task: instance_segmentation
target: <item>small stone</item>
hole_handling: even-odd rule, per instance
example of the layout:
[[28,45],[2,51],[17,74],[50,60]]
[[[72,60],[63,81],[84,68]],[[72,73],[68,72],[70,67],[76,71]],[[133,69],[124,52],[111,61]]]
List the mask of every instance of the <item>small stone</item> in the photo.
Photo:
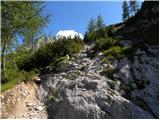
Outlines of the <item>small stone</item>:
[[104,54],[101,52],[97,54],[99,55],[97,56],[102,56]]
[[22,114],[22,117],[26,117],[25,113],[23,116]]
[[35,108],[35,110],[39,110],[39,111],[43,110],[43,107],[41,106],[39,106]]
[[107,67],[109,65],[107,64],[103,64],[104,67]]
[[4,99],[4,97],[5,96],[1,95],[1,99]]
[[30,102],[27,102],[26,105],[28,107],[30,107],[34,105]]
[[26,90],[24,90],[24,93],[27,94],[29,92]]
[[22,96],[26,96],[26,93],[22,93]]
[[34,77],[34,80],[38,82],[39,81],[40,81],[42,80],[38,77]]
[[20,98],[16,99],[19,101],[20,101]]

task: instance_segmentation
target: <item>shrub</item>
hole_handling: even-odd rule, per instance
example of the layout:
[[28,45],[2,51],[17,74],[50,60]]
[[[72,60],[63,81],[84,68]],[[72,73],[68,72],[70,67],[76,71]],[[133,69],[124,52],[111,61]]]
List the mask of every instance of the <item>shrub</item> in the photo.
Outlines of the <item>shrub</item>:
[[1,88],[2,92],[12,88],[18,83],[23,81],[24,82],[31,81],[33,77],[35,74],[35,72],[33,71],[28,72],[24,71],[20,71],[13,68],[12,69],[10,68],[11,69],[6,69],[6,74],[5,79],[6,81],[1,84]]
[[26,58],[31,56],[31,51],[24,51],[23,49],[19,49],[15,52],[6,54],[5,56],[6,60],[6,64],[5,65],[6,67],[5,72],[5,76],[2,76],[1,79],[1,88],[2,92],[12,88],[18,83],[24,81],[24,82],[31,81],[33,76],[35,75],[35,71],[25,72],[27,71],[19,70],[18,67],[22,67],[23,63],[24,65],[28,59],[29,58]]
[[87,43],[91,43],[97,40],[97,39],[104,38],[107,36],[107,28],[105,27],[102,28],[95,31],[90,32],[86,32],[84,38],[84,42]]
[[111,67],[108,67],[104,69],[101,73],[102,75],[106,75],[109,79],[113,79],[113,74],[116,73],[116,69],[115,69]]
[[28,67],[32,66],[27,64],[27,63],[31,63],[30,60],[32,56],[32,51],[30,50],[18,49],[14,54],[13,59],[15,59],[15,62],[18,68],[21,70],[22,68],[29,69]]
[[54,63],[57,59],[67,55],[72,55],[72,54],[80,52],[83,49],[84,45],[83,41],[78,37],[77,37],[73,39],[69,38],[63,38],[56,41],[52,43],[50,43],[45,46],[43,46],[36,51],[32,54],[29,55],[27,54],[23,56],[18,59],[17,60],[17,64],[19,69],[22,70],[30,71],[31,70],[34,68],[39,68],[47,66],[51,63]]
[[109,50],[104,51],[104,54],[108,56],[113,56],[115,58],[119,59],[125,57],[124,52],[127,48],[128,47],[124,47],[114,46],[108,49]]
[[96,50],[96,51],[108,49],[110,47],[111,47],[117,43],[117,40],[112,38],[106,37],[105,38],[101,38],[97,40],[96,41],[96,46],[95,44],[94,50]]
[[48,97],[48,100],[51,101],[55,101],[55,99],[59,97],[59,89],[55,89],[54,91],[53,89]]
[[115,37],[114,32],[114,31],[116,27],[114,25],[110,25],[108,28],[108,34],[107,32],[108,36],[109,37],[115,38],[113,37]]

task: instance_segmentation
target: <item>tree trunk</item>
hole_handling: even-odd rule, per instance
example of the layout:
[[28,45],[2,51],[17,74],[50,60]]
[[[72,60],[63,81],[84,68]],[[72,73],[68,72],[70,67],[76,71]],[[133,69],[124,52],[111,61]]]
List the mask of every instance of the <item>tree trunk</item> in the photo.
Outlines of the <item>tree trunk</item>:
[[6,74],[5,69],[5,57],[4,57],[6,50],[7,42],[5,41],[2,47],[2,48],[1,61],[2,59],[1,63],[2,77],[5,77]]

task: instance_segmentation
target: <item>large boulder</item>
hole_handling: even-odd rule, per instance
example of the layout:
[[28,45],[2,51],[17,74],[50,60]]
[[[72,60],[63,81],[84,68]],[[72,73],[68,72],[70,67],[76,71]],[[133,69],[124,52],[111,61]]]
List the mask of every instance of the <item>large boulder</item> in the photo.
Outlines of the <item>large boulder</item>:
[[118,63],[118,64],[116,68],[118,71],[118,72],[114,74],[114,77],[118,79],[122,80],[122,81],[127,83],[128,82],[133,81],[133,75],[132,77],[131,66],[132,68],[131,63],[127,58],[125,58],[121,59]]

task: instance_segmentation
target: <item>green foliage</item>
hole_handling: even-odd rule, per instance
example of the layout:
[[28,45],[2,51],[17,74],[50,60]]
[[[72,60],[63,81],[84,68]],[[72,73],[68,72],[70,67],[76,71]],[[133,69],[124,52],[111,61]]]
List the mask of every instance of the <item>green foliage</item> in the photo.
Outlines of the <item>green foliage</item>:
[[96,41],[97,39],[104,38],[107,36],[108,36],[107,33],[107,29],[108,28],[104,27],[100,29],[95,31],[89,32],[91,33],[86,32],[84,38],[84,42],[86,43],[90,43]]
[[18,36],[22,36],[26,38],[26,40],[31,40],[31,36],[32,37],[38,33],[40,30],[41,32],[42,27],[44,27],[48,21],[48,15],[43,13],[44,7],[44,2],[35,2],[19,1],[21,2],[13,1],[2,1],[1,4],[2,10],[1,8],[2,16],[2,32],[1,37],[3,38],[2,40],[2,44],[6,39],[4,38],[8,38],[8,40],[7,42],[15,40],[14,38],[17,38]]
[[27,43],[31,43],[33,44],[44,26],[45,25],[48,23],[48,14],[43,13],[44,7],[44,2],[40,2],[20,1],[21,2],[15,1],[2,1],[1,4],[1,19],[2,17],[1,24],[1,34],[2,42],[1,40],[2,46],[2,50],[1,48],[2,53],[1,54],[2,62],[1,66],[2,70],[2,77],[4,78],[8,77],[6,76],[5,63],[8,60],[5,60],[5,54],[8,53],[8,50],[13,51],[13,47],[15,49],[16,46],[18,42],[19,37],[24,39],[24,42]]
[[55,58],[53,62],[51,62],[50,66],[52,67],[56,67],[56,65],[59,65],[57,64],[63,61],[68,61],[66,56],[64,57],[59,57],[59,56]]
[[97,29],[101,29],[105,27],[105,25],[103,19],[101,15],[99,15],[98,14],[97,19],[96,25]]
[[96,44],[94,50],[96,50],[96,51],[108,49],[110,47],[111,47],[117,43],[117,40],[112,38],[107,37],[105,38],[101,38],[97,40],[96,39]]
[[91,18],[88,25],[87,29],[90,34],[91,32],[96,30],[96,21],[92,18]]
[[2,85],[1,83],[1,88],[2,92],[12,88],[13,87],[18,83],[22,82],[22,81],[24,82],[31,81],[33,77],[34,75],[35,77],[35,72],[33,71],[28,72],[24,71],[20,71],[13,68],[9,68],[11,69],[6,69],[6,74],[5,78],[1,78],[4,79],[6,80],[4,81],[3,79]]
[[51,95],[48,96],[48,100],[51,101],[53,101],[51,100],[55,101],[55,99],[59,97],[59,89],[57,89],[53,91],[52,90]]
[[137,0],[131,0],[130,2],[129,0],[130,13],[130,14],[135,15],[139,9],[139,4]]
[[27,67],[26,69],[31,65],[27,65],[27,64],[31,59],[32,54],[33,54],[31,50],[27,51],[28,50],[19,50],[15,53],[14,60],[15,58],[15,62],[17,66],[20,70],[22,69],[24,65]]
[[108,37],[110,37],[114,38],[115,37],[114,32],[114,31],[116,27],[114,25],[110,25],[108,28]]
[[123,2],[122,9],[123,9],[122,20],[125,21],[129,18],[129,8],[127,3],[128,2],[124,0]]
[[87,28],[87,32],[85,34],[84,39],[85,43],[90,43],[97,40],[97,39],[102,38],[106,36],[107,36],[107,30],[104,23],[102,16],[98,15],[100,16],[97,16],[97,20],[94,20],[92,17],[91,20],[90,20]]
[[106,75],[108,78],[113,79],[113,75],[116,71],[117,70],[111,67],[108,67],[104,69],[101,73],[102,75]]
[[112,57],[119,59],[125,57],[124,52],[127,48],[128,47],[124,47],[114,46],[110,48],[109,49],[104,51],[104,54],[108,56],[109,58],[109,56]]
[[[20,71],[18,67],[23,64],[26,64],[24,63],[28,58],[28,57],[31,53],[31,51],[26,51],[22,48],[20,48],[16,50],[16,52],[9,53],[6,55],[5,56],[6,62],[5,66],[6,64],[6,69],[5,71],[6,75],[1,77],[1,88],[2,92],[12,88],[13,87],[18,83],[22,82],[22,81],[24,82],[31,81],[33,77],[34,76],[36,75],[35,70],[28,72],[21,70]],[[37,73],[39,72],[37,71],[36,71]]]
[[115,59],[115,57],[111,55],[107,55],[107,57],[103,58],[102,62],[103,61],[105,63],[111,63],[109,62]]
[[79,52],[83,49],[84,45],[83,41],[79,38],[78,37],[73,39],[69,38],[63,38],[56,41],[52,43],[47,44],[47,45],[40,48],[32,54],[28,55],[26,55],[22,57],[16,61],[19,69],[22,70],[22,69],[28,71],[29,71],[35,68],[39,68],[47,66],[51,64],[55,64],[62,60],[64,56],[69,55],[71,55]]
[[1,92],[3,92],[14,87],[16,85],[16,81],[12,81],[14,80],[10,81],[9,81],[5,83],[1,84]]

